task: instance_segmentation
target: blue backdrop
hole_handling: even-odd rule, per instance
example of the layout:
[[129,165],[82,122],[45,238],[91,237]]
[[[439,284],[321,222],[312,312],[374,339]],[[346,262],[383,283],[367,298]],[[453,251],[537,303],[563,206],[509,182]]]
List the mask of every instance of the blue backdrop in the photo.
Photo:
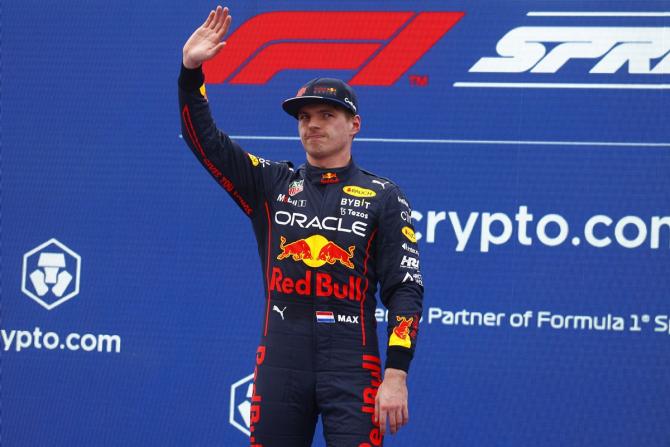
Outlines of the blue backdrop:
[[[248,151],[270,159],[304,160],[295,121],[281,110],[280,103],[317,74],[353,79],[374,69],[383,76],[356,84],[363,125],[353,149],[358,165],[396,180],[411,200],[420,241],[426,296],[419,346],[409,379],[411,422],[386,445],[515,446],[666,446],[670,437],[670,334],[668,294],[670,287],[670,14],[667,2],[557,1],[236,1],[228,2],[234,18],[231,35],[244,31],[260,39],[227,78],[208,84],[207,92],[216,121]],[[1,413],[1,445],[112,446],[176,445],[233,446],[248,444],[245,410],[263,309],[260,266],[248,220],[199,165],[180,136],[176,85],[183,43],[215,4],[200,2],[35,2],[4,1],[2,14]],[[330,37],[301,34],[308,24],[279,32],[256,26],[255,19],[296,21],[301,11],[331,11],[314,21],[351,20],[352,25]],[[328,69],[302,64],[313,55],[296,50],[283,60],[269,55],[295,43],[310,43]],[[252,84],[235,81],[273,63],[275,75]],[[361,44],[376,45],[372,54],[355,61]],[[221,56],[239,51],[231,44]]]

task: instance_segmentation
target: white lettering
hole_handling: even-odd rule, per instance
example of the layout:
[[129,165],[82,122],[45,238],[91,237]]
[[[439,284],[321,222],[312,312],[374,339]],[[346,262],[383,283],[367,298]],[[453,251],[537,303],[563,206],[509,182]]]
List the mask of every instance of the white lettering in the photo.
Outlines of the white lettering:
[[297,226],[304,229],[314,228],[348,233],[352,232],[358,236],[365,237],[367,222],[359,221],[354,221],[350,228],[346,228],[342,219],[330,216],[324,217],[321,221],[317,215],[307,222],[308,218],[306,215],[299,213],[292,213],[284,211],[276,211],[274,217],[275,222],[279,225]]
[[438,223],[446,219],[446,212],[442,211],[436,214],[435,211],[428,211],[427,224],[427,243],[434,243],[435,239],[435,229]]
[[523,245],[532,245],[532,240],[527,234],[527,228],[526,223],[533,221],[533,215],[527,213],[527,206],[519,206],[519,212],[515,216],[515,220],[519,223],[518,232],[518,241]]
[[[647,234],[647,229],[645,223],[639,217],[633,216],[626,216],[617,222],[615,229],[615,238],[620,245],[626,248],[636,248],[643,244]],[[624,232],[624,228],[629,225],[634,225],[637,229],[637,235],[633,240],[626,238]]]
[[[483,57],[470,68],[470,72],[522,73],[529,70],[533,73],[555,73],[569,61],[573,59],[602,59],[591,69],[589,73],[608,74],[615,73],[627,63],[629,74],[670,74],[670,62],[666,63],[667,55],[652,71],[651,60],[665,56],[670,50],[670,41],[666,37],[670,28],[654,27],[519,27],[510,31],[501,38],[495,48],[500,57]],[[547,54],[547,47],[542,43],[558,43]]]
[[456,251],[462,252],[466,247],[473,230],[476,222],[479,216],[479,212],[471,212],[466,223],[465,228],[462,227],[458,214],[452,210],[448,214],[458,242],[457,244]]
[[[657,216],[653,216],[651,222],[651,236],[650,245],[652,249],[658,249],[660,245],[660,236],[661,226],[664,225],[670,230],[670,216],[663,217]],[[670,247],[670,233],[668,233],[669,245]]]
[[4,351],[8,351],[10,349],[17,331],[11,330],[8,337],[8,335],[5,329],[1,329],[0,332],[2,336],[4,347]]
[[597,224],[602,224],[606,226],[610,226],[613,222],[611,218],[607,216],[603,215],[597,215],[592,217],[586,222],[584,231],[587,242],[591,245],[595,247],[600,248],[605,247],[611,244],[611,238],[607,237],[602,238],[598,238],[593,234],[594,229]]
[[[542,217],[538,222],[537,229],[536,229],[538,238],[542,243],[548,246],[557,246],[564,242],[568,236],[569,230],[567,221],[562,216],[555,214],[549,214]],[[558,225],[559,229],[559,234],[551,239],[546,233],[546,226],[550,223],[554,223]]]
[[[487,212],[482,213],[480,243],[480,250],[483,252],[488,252],[489,248],[489,244],[500,245],[508,241],[512,233],[512,223],[509,217],[503,213],[495,213],[491,214]],[[491,224],[494,222],[500,222],[503,227],[502,232],[498,235],[491,234]]]

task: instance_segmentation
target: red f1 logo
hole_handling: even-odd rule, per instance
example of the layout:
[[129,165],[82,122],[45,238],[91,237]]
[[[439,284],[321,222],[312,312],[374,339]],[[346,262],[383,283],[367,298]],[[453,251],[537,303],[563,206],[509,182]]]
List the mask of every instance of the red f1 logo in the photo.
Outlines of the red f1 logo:
[[205,63],[204,68],[207,82],[211,84],[227,82],[233,84],[264,84],[280,71],[288,69],[358,70],[348,82],[352,85],[370,85],[385,86],[392,85],[463,17],[464,12],[371,12],[293,11],[289,12],[274,12],[257,15],[241,25],[227,40],[227,44],[217,57]]

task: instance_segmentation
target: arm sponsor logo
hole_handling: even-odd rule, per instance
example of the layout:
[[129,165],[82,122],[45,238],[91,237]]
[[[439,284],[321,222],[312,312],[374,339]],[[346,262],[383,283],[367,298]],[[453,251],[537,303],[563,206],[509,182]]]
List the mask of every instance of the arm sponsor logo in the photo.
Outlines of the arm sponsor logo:
[[423,287],[422,276],[420,273],[411,273],[407,272],[404,277],[402,281],[402,283],[410,282],[414,282]]
[[414,230],[412,230],[412,228],[406,226],[401,229],[401,232],[410,242],[415,243],[417,242],[417,238],[416,238]]
[[393,329],[391,334],[389,338],[389,346],[400,346],[406,348],[411,348],[410,326],[414,320],[414,317],[410,317],[408,318],[400,316],[395,316],[398,323]]
[[263,166],[261,167],[266,167],[270,165],[270,161],[260,157],[258,157],[250,153],[247,153],[254,167]]
[[418,256],[419,254],[419,250],[416,249],[406,243],[403,243],[402,246],[403,249],[413,254]]
[[400,267],[403,268],[411,269],[415,270],[419,270],[419,265],[420,261],[416,258],[404,255],[401,262]]

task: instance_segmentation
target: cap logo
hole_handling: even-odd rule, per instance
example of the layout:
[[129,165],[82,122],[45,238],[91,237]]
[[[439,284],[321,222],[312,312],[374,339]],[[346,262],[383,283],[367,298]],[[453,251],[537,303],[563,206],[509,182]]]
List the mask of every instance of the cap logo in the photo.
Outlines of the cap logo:
[[337,94],[337,89],[333,87],[329,87],[317,86],[315,87],[314,88],[314,94],[327,94],[336,96]]
[[347,97],[345,97],[344,101],[352,107],[355,113],[358,110],[351,100]]
[[305,95],[306,87],[303,87],[299,89],[296,95],[298,97]]

